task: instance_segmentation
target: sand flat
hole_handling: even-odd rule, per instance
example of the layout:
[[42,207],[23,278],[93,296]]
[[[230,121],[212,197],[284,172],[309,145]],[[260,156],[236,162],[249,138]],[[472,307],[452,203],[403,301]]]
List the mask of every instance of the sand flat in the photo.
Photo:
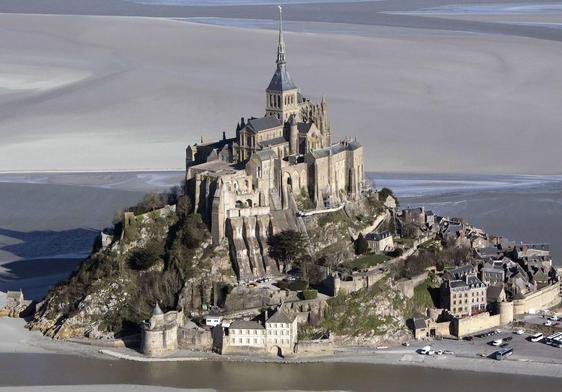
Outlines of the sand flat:
[[[90,74],[83,79],[48,89],[28,89],[8,99],[0,93],[0,170],[97,169],[181,169],[186,144],[203,139],[209,140],[224,131],[233,132],[239,116],[263,115],[263,91],[274,70],[275,32],[207,26],[155,18],[31,15],[0,15],[0,22],[9,35],[26,37],[23,45],[2,38],[0,49],[12,58],[20,58],[24,70],[31,56],[41,54],[43,63],[61,64]],[[452,33],[400,28],[400,34],[366,37],[337,34],[287,33],[289,70],[304,94],[316,97],[327,94],[335,137],[355,134],[368,150],[366,170],[408,170],[524,172],[558,171],[559,105],[562,95],[562,75],[557,71],[562,59],[562,43],[497,35]],[[541,154],[528,154],[530,145]]]

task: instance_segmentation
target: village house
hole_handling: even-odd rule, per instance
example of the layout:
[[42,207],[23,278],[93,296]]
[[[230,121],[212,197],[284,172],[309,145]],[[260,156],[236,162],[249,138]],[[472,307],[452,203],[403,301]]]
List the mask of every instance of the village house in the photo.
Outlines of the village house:
[[424,207],[417,207],[415,208],[407,208],[402,210],[400,214],[398,214],[397,219],[400,235],[405,238],[418,238],[437,231],[438,226],[436,216],[432,211],[426,211]]
[[468,316],[479,313],[486,310],[487,298],[486,285],[474,274],[467,274],[458,279],[445,280],[442,284],[440,289],[441,297],[441,304],[443,308],[447,309],[456,316],[461,317]]
[[365,237],[368,244],[370,250],[377,254],[385,252],[389,252],[394,250],[394,243],[392,234],[388,230],[380,233],[374,232],[368,233]]
[[484,265],[480,272],[480,278],[485,284],[489,285],[493,285],[498,284],[503,285],[505,279],[504,262],[492,260]]
[[231,323],[228,329],[228,339],[222,351],[226,353],[246,352],[252,350],[256,350],[280,356],[286,356],[294,353],[297,342],[297,318],[289,315],[280,307],[271,317],[267,318],[267,312],[265,315],[266,319],[264,323],[256,321],[237,320]]

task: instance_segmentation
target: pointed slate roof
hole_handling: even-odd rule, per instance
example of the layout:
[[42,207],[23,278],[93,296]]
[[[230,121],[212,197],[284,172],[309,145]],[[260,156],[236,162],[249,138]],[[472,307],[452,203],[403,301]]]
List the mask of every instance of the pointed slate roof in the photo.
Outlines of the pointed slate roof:
[[288,90],[292,90],[297,88],[288,72],[286,68],[285,45],[283,36],[282,13],[282,8],[283,7],[279,6],[279,27],[278,50],[276,64],[277,62],[277,68],[267,89],[269,91],[275,91],[279,92]]
[[290,90],[297,89],[297,88],[286,68],[286,64],[278,64],[275,72],[268,86],[267,91],[276,91],[280,92]]
[[163,312],[159,306],[159,305],[157,302],[153,310],[152,315],[153,316],[158,315],[162,315],[163,313]]

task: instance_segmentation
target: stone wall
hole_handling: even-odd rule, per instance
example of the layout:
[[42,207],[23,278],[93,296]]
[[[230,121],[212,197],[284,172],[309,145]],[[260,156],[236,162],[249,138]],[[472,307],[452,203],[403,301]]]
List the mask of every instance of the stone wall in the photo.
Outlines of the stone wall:
[[206,329],[198,328],[178,328],[178,347],[181,349],[197,350],[206,351],[210,351],[213,343],[212,338],[211,331]]
[[418,275],[410,279],[406,279],[398,280],[396,284],[399,290],[408,298],[413,298],[414,294],[414,289],[426,280],[428,276],[428,271]]
[[549,308],[558,304],[561,302],[560,291],[560,282],[556,282],[556,283],[528,295],[523,299],[513,300],[513,313],[515,316],[535,312],[541,309]]
[[453,320],[452,327],[454,335],[460,337],[470,335],[483,330],[499,327],[501,323],[500,315],[495,315],[491,316],[488,312],[485,312],[474,316],[462,318],[457,318]]
[[330,339],[323,339],[319,340],[299,341],[296,345],[295,350],[296,355],[330,355],[334,353],[334,342]]
[[387,272],[382,272],[378,269],[374,269],[366,272],[354,272],[346,278],[342,279],[338,274],[328,277],[326,285],[331,292],[330,295],[334,296],[341,292],[348,294],[366,288],[370,287],[387,275]]

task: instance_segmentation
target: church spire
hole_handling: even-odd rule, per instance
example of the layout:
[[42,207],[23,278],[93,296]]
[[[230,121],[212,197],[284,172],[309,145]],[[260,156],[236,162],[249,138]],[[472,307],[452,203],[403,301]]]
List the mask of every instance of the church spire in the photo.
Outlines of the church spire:
[[283,23],[282,10],[282,6],[278,6],[279,10],[279,31],[278,48],[277,61],[276,61],[278,65],[287,63],[286,62],[285,55],[285,44],[283,36]]

